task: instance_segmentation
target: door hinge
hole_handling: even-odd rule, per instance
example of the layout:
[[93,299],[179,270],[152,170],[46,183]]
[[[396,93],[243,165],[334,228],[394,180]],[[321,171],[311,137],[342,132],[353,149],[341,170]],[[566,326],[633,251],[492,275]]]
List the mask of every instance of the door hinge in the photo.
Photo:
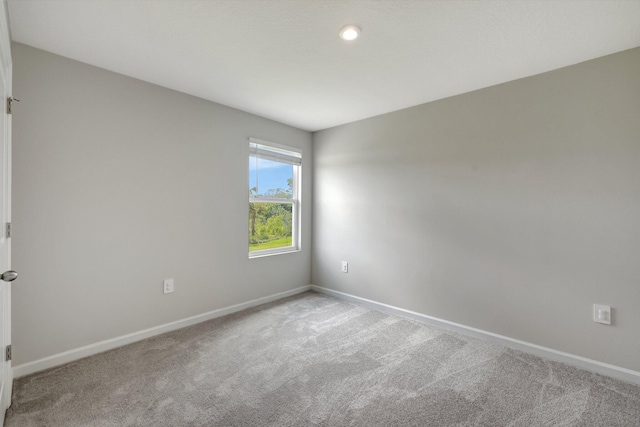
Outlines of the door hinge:
[[12,96],[7,98],[7,103],[6,108],[7,114],[12,114],[12,106],[13,102],[20,102],[20,100]]
[[7,238],[11,238],[11,232],[12,224],[10,223],[6,223],[5,232],[6,239]]
[[11,361],[12,359],[12,347],[11,345],[7,345],[6,347],[5,356],[5,361]]

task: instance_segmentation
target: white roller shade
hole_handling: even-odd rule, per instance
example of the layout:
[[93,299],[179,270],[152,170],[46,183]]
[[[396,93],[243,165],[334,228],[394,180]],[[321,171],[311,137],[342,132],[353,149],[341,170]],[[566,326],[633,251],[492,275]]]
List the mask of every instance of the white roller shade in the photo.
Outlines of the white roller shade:
[[262,141],[252,138],[250,138],[250,155],[256,157],[277,162],[301,166],[302,162],[302,155],[298,149],[288,147],[278,146],[276,148],[275,144],[269,143],[269,145],[261,144]]

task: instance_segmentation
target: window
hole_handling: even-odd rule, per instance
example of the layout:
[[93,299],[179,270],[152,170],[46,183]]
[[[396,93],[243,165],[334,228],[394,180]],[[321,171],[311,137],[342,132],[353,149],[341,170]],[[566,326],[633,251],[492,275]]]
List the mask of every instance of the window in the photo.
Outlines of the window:
[[288,252],[299,250],[300,226],[300,187],[302,156],[300,150],[268,142],[250,138],[249,171],[249,257]]

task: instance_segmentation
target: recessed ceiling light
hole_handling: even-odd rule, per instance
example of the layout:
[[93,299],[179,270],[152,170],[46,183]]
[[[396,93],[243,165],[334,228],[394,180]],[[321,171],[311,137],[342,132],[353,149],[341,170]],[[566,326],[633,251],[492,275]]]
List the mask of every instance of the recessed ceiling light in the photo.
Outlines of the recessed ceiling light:
[[354,25],[345,25],[340,31],[340,36],[343,40],[350,41],[354,40],[359,37],[360,32],[360,28]]

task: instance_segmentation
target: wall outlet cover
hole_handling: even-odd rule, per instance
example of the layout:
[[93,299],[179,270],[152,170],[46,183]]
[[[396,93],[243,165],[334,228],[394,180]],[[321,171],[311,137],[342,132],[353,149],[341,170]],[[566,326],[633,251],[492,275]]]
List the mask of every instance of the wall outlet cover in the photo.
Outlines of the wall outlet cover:
[[348,273],[348,262],[346,261],[342,261],[341,271],[344,273]]
[[597,323],[605,324],[610,325],[611,323],[611,307],[606,305],[594,304],[593,307],[593,321]]
[[163,290],[164,294],[173,293],[174,291],[174,279],[170,278],[172,279],[165,279],[163,283]]

